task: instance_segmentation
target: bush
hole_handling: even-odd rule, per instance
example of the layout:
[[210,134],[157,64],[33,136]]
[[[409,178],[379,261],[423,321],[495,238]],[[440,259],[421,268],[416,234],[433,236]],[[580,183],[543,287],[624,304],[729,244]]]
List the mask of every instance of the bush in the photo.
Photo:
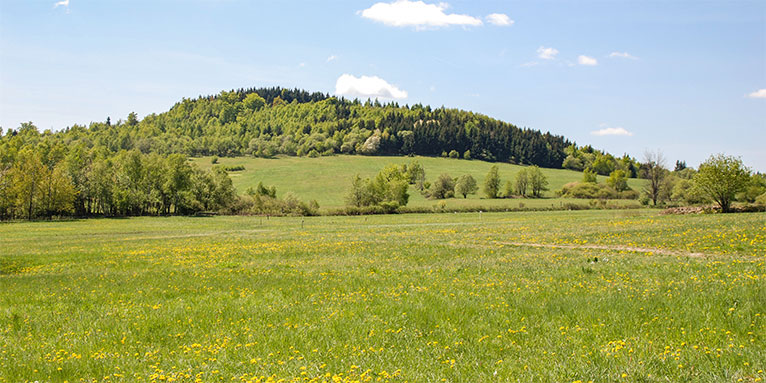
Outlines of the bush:
[[637,199],[639,198],[639,194],[637,191],[630,189],[618,193],[618,198],[623,199]]
[[639,193],[631,189],[620,192],[617,191],[609,185],[601,184],[597,184],[589,182],[573,182],[565,185],[559,193],[562,197],[592,199],[614,199],[618,198],[623,199],[638,199]]
[[211,159],[211,164],[218,164],[219,158],[217,156],[213,156]]
[[433,183],[428,191],[429,198],[434,199],[441,199],[450,198],[454,197],[455,189],[455,182],[452,177],[445,173],[439,176]]
[[758,205],[766,206],[766,193],[763,193],[755,199],[755,204]]
[[246,169],[245,168],[243,165],[236,165],[234,166],[225,166],[224,169],[225,171],[230,172],[242,171]]

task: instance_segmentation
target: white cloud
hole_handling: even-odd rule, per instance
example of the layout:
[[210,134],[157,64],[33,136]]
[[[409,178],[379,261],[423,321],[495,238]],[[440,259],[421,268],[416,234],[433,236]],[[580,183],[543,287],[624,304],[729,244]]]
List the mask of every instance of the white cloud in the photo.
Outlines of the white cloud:
[[[633,133],[621,127],[612,128],[606,127],[595,131],[591,131],[591,135],[600,136],[607,136],[611,135],[624,136],[633,136]],[[604,124],[599,125],[604,127]]]
[[756,91],[748,94],[747,97],[752,98],[766,98],[766,89],[760,89]]
[[59,1],[54,4],[54,8],[56,8],[59,6],[63,6],[67,8],[69,7],[69,4],[70,0],[61,0],[63,1]]
[[509,26],[514,24],[514,20],[511,20],[506,14],[498,13],[493,13],[486,16],[486,20],[491,24],[498,26]]
[[537,50],[538,56],[539,58],[549,60],[555,59],[555,57],[559,52],[557,49],[553,48],[546,48],[542,46],[540,46]]
[[447,3],[429,4],[420,1],[398,0],[390,3],[379,2],[374,4],[370,8],[360,11],[361,16],[368,19],[382,23],[389,26],[402,27],[412,26],[421,29],[432,27],[442,27],[454,25],[469,26],[477,26],[482,25],[482,21],[475,17],[467,15],[457,14],[448,14],[444,12],[448,7]]
[[327,63],[337,60],[338,57],[335,55],[330,55],[326,60]]
[[348,74],[343,74],[337,79],[335,93],[339,95],[357,98],[375,98],[402,99],[408,96],[407,92],[395,86],[376,76],[364,76],[358,77]]
[[637,60],[638,58],[632,55],[627,52],[611,52],[608,57],[611,58],[624,58],[628,59]]
[[594,66],[598,64],[598,62],[595,58],[583,55],[579,55],[578,58],[578,64],[583,65],[590,66]]

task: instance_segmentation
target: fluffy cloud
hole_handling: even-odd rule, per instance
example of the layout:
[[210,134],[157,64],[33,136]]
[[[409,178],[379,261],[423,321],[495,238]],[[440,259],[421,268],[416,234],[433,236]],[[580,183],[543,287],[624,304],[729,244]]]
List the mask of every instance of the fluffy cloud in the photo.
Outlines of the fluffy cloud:
[[583,55],[579,55],[578,58],[578,64],[583,65],[590,66],[594,66],[598,64],[598,62],[595,58]]
[[751,98],[766,98],[766,89],[760,89],[756,91],[748,94],[748,97]]
[[638,58],[626,52],[611,52],[608,57],[611,58],[623,58],[635,60],[638,59]]
[[335,55],[330,55],[326,60],[327,63],[337,60],[337,56]]
[[398,99],[402,99],[407,97],[407,92],[398,88],[395,86],[376,76],[364,76],[358,77],[348,74],[343,74],[337,79],[335,93],[339,95],[355,98],[375,98]]
[[608,136],[612,135],[623,136],[633,136],[633,133],[621,127],[612,128],[610,127],[606,127],[599,130],[593,131],[592,130],[591,135],[600,136]]
[[488,23],[498,26],[509,26],[513,24],[515,20],[511,20],[506,14],[497,13],[493,13],[485,17]]
[[559,52],[557,49],[553,48],[546,48],[542,46],[540,46],[537,50],[538,56],[539,58],[549,60],[555,59],[555,57]]
[[68,8],[70,0],[61,0],[63,1],[59,1],[54,4],[54,8],[58,8],[56,7],[61,6]]
[[482,25],[482,21],[475,17],[467,15],[457,14],[449,14],[444,12],[448,7],[447,3],[432,4],[428,4],[421,1],[397,0],[390,3],[379,2],[360,12],[361,16],[368,19],[382,23],[389,26],[402,27],[414,26],[418,29],[449,26],[453,25],[470,26],[477,26]]

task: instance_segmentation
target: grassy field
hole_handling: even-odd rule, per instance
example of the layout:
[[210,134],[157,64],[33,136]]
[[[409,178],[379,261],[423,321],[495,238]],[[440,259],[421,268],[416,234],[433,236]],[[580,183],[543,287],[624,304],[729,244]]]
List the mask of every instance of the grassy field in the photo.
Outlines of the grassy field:
[[[432,181],[445,172],[454,178],[467,173],[475,178],[480,187],[480,192],[466,199],[458,198],[446,200],[448,208],[455,208],[479,206],[518,208],[520,203],[527,207],[544,208],[569,203],[587,204],[587,201],[581,200],[554,198],[554,192],[561,189],[567,183],[582,180],[582,173],[563,169],[541,169],[551,183],[545,199],[484,199],[481,189],[486,175],[493,163],[475,160],[470,161],[457,159],[425,157],[330,156],[317,158],[299,157],[285,157],[270,159],[248,157],[228,158],[220,158],[218,163],[224,166],[244,166],[246,170],[230,173],[236,187],[241,194],[249,187],[255,187],[260,181],[268,186],[273,185],[277,187],[279,196],[289,191],[294,193],[303,200],[317,200],[323,210],[342,207],[346,204],[344,199],[350,187],[352,178],[356,174],[366,177],[372,177],[388,164],[406,164],[413,160],[419,161],[425,167],[427,180]],[[497,163],[503,186],[506,180],[514,180],[515,176],[522,166],[503,163]],[[414,188],[410,188],[410,200],[408,207],[432,207],[436,202],[423,197]],[[202,168],[212,168],[211,156],[192,159]],[[644,180],[629,179],[629,186],[636,190],[641,190]],[[611,203],[637,205],[636,201],[618,201]],[[599,182],[604,182],[606,177],[599,176]]]
[[544,382],[759,382],[766,374],[766,214],[663,216],[647,210],[407,215],[352,217],[284,217],[142,218],[0,224],[0,382],[48,381],[283,381]]

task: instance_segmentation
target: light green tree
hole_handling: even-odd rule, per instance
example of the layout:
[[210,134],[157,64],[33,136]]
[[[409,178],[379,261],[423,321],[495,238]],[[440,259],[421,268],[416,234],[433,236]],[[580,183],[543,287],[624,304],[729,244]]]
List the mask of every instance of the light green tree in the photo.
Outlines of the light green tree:
[[548,181],[546,176],[542,172],[538,166],[531,166],[528,170],[529,185],[531,188],[533,196],[537,197],[541,197],[543,192],[548,190]]
[[589,168],[583,171],[583,178],[582,182],[589,183],[597,183],[597,176],[596,172],[595,172]]
[[488,198],[497,198],[498,196],[500,184],[500,178],[498,172],[499,170],[497,165],[493,165],[490,169],[485,179],[483,191]]
[[527,189],[529,184],[529,178],[528,173],[526,168],[520,170],[516,175],[515,179],[516,183],[516,191],[520,196],[525,197],[527,193]]
[[619,169],[612,172],[609,177],[606,181],[607,184],[612,187],[619,192],[624,191],[628,189],[627,179],[625,171]]
[[729,156],[722,154],[717,154],[711,156],[699,166],[699,170],[693,179],[695,184],[721,208],[722,212],[729,212],[733,201],[736,194],[744,189],[750,180],[750,170],[744,166],[740,158]]
[[466,174],[459,177],[455,185],[455,192],[462,195],[465,199],[470,194],[475,194],[478,190],[478,186],[476,181],[470,174]]

